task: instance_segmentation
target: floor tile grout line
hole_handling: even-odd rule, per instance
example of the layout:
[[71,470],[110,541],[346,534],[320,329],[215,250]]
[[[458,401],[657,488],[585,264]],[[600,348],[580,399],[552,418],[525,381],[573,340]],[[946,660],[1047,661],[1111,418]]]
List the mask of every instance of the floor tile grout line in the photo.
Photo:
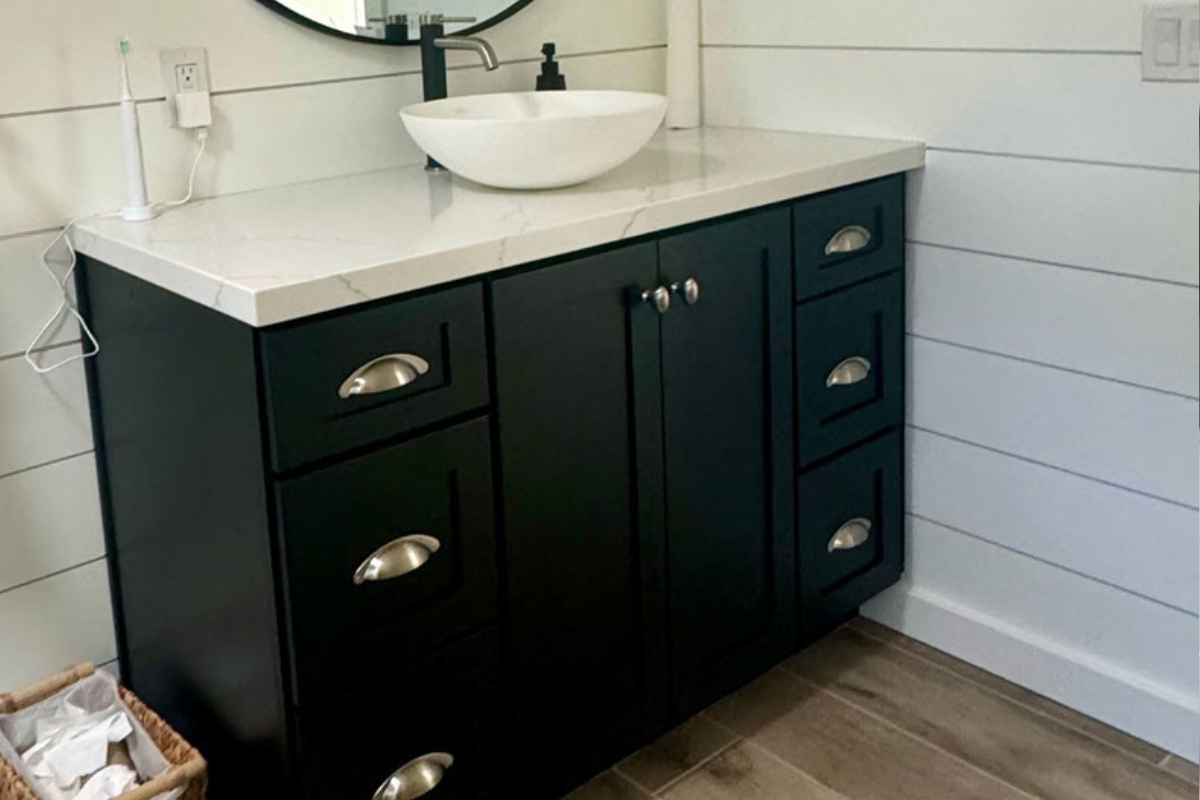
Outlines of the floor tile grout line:
[[[851,623],[846,624],[855,632],[905,655],[952,676],[1011,704],[1079,734],[1095,742],[1129,757],[1143,764],[1161,767],[1162,763],[1157,763],[1110,742],[1104,740],[1072,724],[996,690],[912,651],[874,635]],[[1169,752],[1164,760],[1170,756]]]
[[738,737],[740,743],[753,747],[777,763],[826,789],[838,798],[845,800],[851,800],[842,793],[822,782],[799,767],[776,754],[762,743],[757,741],[753,736],[745,736],[726,724],[713,717],[706,710],[702,713],[709,721]]
[[787,666],[781,665],[782,671],[801,682],[807,684],[838,702],[863,714],[892,729],[912,740],[946,756],[976,772],[993,780],[1032,800],[1053,800],[1032,793],[991,772],[984,767],[955,754],[883,717],[802,676]]
[[771,751],[767,746],[751,737],[744,740],[746,745],[757,750],[771,760],[792,771],[809,781],[825,789],[836,798],[843,800],[850,800],[848,796],[821,781],[796,765],[789,762],[785,759]]
[[[730,749],[744,741],[743,737],[724,726],[717,724],[735,737],[733,740],[723,745],[694,765],[688,768],[656,790],[649,793],[655,798],[670,790],[687,778],[701,770],[705,766]],[[699,715],[704,715],[704,711]]]
[[615,764],[608,769],[613,773],[631,784],[641,791],[646,795],[650,797],[657,797],[657,795],[647,787],[635,779],[625,771],[621,769],[619,764]]
[[1195,766],[1195,762],[1169,752],[1167,752],[1162,761],[1158,766],[1165,772],[1173,777],[1183,781],[1190,787],[1196,788],[1198,784],[1188,777],[1175,773],[1166,767],[1173,759],[1178,760],[1190,765]]
[[706,719],[727,732],[741,739],[746,740],[753,738],[744,735],[735,729],[710,714],[709,711],[713,706],[711,706],[700,713],[700,715],[705,717]]

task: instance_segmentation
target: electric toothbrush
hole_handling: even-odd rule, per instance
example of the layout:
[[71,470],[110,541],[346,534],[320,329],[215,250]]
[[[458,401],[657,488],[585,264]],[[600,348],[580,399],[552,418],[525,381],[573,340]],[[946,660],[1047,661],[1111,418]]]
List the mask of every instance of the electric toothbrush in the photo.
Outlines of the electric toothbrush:
[[130,43],[128,39],[123,37],[117,42],[121,60],[121,95],[119,107],[126,177],[126,204],[121,211],[122,218],[128,221],[144,221],[154,218],[157,212],[148,200],[140,128],[135,100],[130,85],[128,62]]

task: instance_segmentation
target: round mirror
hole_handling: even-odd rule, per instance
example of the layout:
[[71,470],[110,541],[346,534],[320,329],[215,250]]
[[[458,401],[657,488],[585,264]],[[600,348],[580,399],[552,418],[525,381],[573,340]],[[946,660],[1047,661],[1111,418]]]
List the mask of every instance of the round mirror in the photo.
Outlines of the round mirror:
[[298,23],[341,37],[377,44],[412,45],[419,43],[421,16],[440,15],[445,19],[445,31],[449,34],[471,34],[497,23],[529,4],[533,0],[425,0],[429,5],[420,5],[411,0],[257,0],[262,4]]

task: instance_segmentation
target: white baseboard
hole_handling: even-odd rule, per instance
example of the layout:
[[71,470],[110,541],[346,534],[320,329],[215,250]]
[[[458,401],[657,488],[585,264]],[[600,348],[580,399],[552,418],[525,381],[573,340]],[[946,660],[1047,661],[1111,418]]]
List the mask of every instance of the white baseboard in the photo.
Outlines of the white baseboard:
[[1021,629],[938,594],[904,582],[869,603],[861,609],[864,616],[1158,746],[1193,762],[1200,760],[1200,711],[1196,699],[1088,654]]

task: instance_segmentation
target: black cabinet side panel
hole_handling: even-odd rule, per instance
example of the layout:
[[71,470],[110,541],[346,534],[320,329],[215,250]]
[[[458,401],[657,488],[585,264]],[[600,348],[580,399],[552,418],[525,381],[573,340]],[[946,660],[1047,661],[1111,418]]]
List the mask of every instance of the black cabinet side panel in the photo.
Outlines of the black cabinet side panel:
[[102,484],[106,486],[106,524],[110,556],[118,580],[124,674],[132,689],[205,754],[210,764],[213,797],[269,796],[281,786],[286,764],[286,729],[253,332],[250,327],[97,262],[85,262],[80,278],[81,296],[102,350],[88,365]]
[[497,281],[493,286],[498,422],[513,661],[524,782],[520,796],[528,800],[558,797],[647,741],[662,722],[666,691],[661,399],[658,314],[633,296],[658,281],[654,244],[628,247]]

